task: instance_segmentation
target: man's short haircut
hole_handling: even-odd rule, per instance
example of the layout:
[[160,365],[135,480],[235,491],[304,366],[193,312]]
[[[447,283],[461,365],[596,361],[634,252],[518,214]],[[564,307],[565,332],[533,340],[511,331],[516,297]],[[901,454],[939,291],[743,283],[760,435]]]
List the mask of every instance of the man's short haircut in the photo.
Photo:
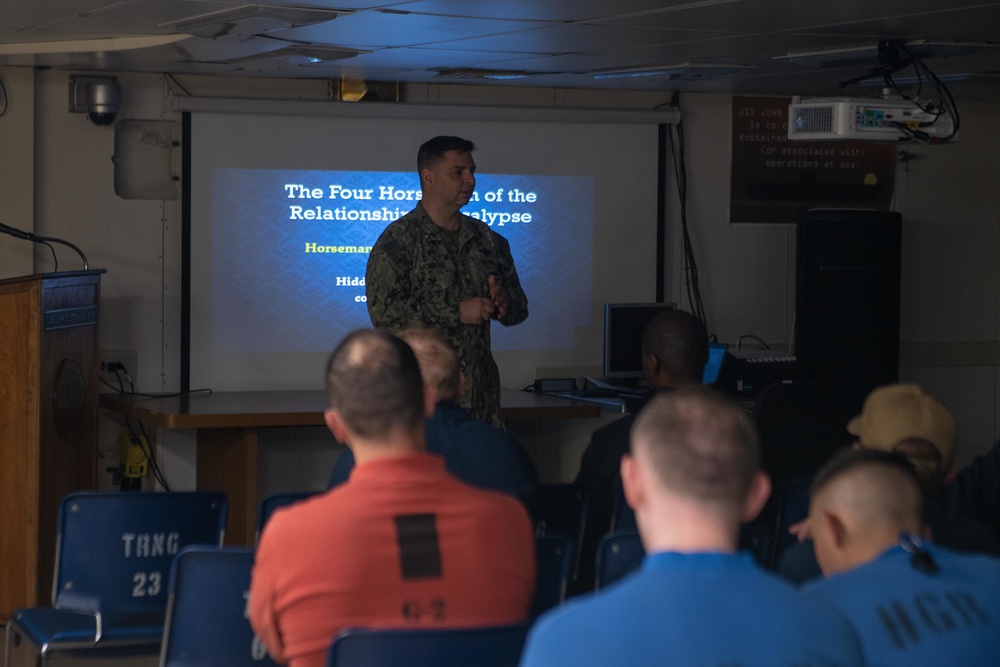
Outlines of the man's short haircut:
[[642,347],[643,354],[653,354],[657,359],[661,369],[667,373],[673,381],[682,384],[700,384],[708,357],[707,333],[704,324],[696,317],[682,310],[671,309],[656,315],[647,325],[643,332]]
[[632,451],[644,448],[659,480],[668,490],[702,501],[731,508],[742,507],[747,497],[754,475],[760,468],[759,438],[754,424],[746,412],[724,396],[702,386],[692,386],[657,394],[639,413],[631,432]]
[[900,442],[893,448],[892,453],[903,456],[912,467],[919,482],[923,493],[925,497],[931,497],[939,493],[945,487],[945,474],[940,450],[930,441],[920,438],[911,438]]
[[429,329],[407,329],[397,335],[410,345],[417,359],[424,383],[436,390],[438,400],[458,401],[459,397],[460,371],[457,355],[453,348],[439,332]]
[[837,452],[817,471],[810,488],[810,499],[814,500],[820,493],[836,482],[852,476],[861,480],[863,487],[854,487],[856,491],[850,494],[847,510],[867,526],[884,520],[898,526],[921,521],[923,509],[923,499],[920,480],[916,470],[906,457],[898,453],[863,448],[857,449],[849,447]]
[[418,151],[417,162],[418,175],[426,168],[431,168],[449,151],[456,151],[469,154],[475,150],[475,144],[471,141],[456,136],[437,136],[427,141],[421,145]]
[[398,429],[410,429],[423,425],[424,415],[423,382],[417,360],[411,348],[398,337],[376,330],[358,330],[349,334],[331,354],[326,369],[326,385],[331,407],[339,413],[346,426],[358,436],[366,438],[378,438]]

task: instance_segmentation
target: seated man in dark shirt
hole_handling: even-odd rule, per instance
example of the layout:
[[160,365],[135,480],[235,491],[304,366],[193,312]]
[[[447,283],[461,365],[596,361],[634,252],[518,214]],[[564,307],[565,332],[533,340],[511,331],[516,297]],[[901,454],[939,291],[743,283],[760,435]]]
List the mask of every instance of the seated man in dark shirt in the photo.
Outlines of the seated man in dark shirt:
[[971,463],[960,470],[953,481],[946,487],[938,499],[949,514],[964,516],[982,523],[992,530],[992,535],[1000,540],[1000,441],[988,452],[978,457]]
[[[586,486],[590,494],[589,511],[583,539],[577,590],[587,590],[593,587],[595,551],[602,535],[609,530],[615,503],[621,491],[620,464],[622,457],[629,449],[629,434],[638,408],[633,413],[596,430],[582,458],[580,470],[574,482]],[[657,392],[685,386],[700,385],[708,355],[707,333],[702,322],[687,312],[674,309],[659,314],[650,321],[643,332],[642,355],[644,378],[651,390],[639,408]]]
[[[399,337],[409,344],[417,358],[425,385],[435,394],[436,406],[434,414],[426,420],[427,451],[444,457],[446,467],[453,475],[474,486],[503,492],[518,498],[531,510],[538,482],[535,468],[523,447],[500,429],[474,417],[457,403],[463,392],[464,377],[459,368],[457,355],[440,334],[430,329],[412,329],[400,333]],[[354,466],[354,459],[350,449],[344,449],[335,463],[329,482],[330,488],[345,482]]]

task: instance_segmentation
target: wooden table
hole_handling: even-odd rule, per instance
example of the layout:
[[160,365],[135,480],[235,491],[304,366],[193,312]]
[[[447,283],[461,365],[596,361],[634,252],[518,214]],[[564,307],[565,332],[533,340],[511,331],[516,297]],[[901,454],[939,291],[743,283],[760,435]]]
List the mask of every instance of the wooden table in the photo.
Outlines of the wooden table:
[[[101,408],[165,429],[193,429],[197,430],[196,489],[225,491],[229,500],[229,515],[226,534],[226,544],[248,545],[253,543],[256,527],[258,484],[259,428],[290,426],[323,426],[328,400],[323,390],[291,391],[216,392],[209,394],[194,394],[165,398],[144,398],[125,394],[101,393],[100,401]],[[520,391],[503,389],[501,399],[501,415],[506,420],[524,420],[598,418],[601,413],[600,406],[587,402]]]

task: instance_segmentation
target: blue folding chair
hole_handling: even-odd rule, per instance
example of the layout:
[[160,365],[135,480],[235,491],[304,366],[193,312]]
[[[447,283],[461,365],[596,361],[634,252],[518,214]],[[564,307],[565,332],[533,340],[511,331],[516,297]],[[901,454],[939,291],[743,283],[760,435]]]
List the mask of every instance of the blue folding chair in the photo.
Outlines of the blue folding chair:
[[615,500],[612,515],[612,519],[610,531],[637,531],[637,526],[634,510],[629,506],[623,491],[620,487]]
[[536,536],[536,591],[531,614],[532,619],[548,610],[561,604],[565,601],[568,585],[572,574],[573,554],[573,544],[568,536],[557,533]]
[[257,518],[257,530],[256,539],[259,540],[260,534],[264,526],[270,518],[274,511],[282,507],[295,503],[318,493],[313,491],[299,491],[295,492],[282,492],[271,494],[266,497],[262,500],[258,509]]
[[623,578],[639,568],[645,555],[645,551],[638,533],[633,531],[611,531],[604,536],[599,544],[596,559],[596,568],[595,589],[607,586]]
[[142,493],[109,493],[83,492],[66,495],[59,508],[55,575],[51,608],[16,609],[6,632],[7,667],[90,660],[101,664],[117,658],[130,660],[129,665],[157,665],[163,631],[169,572],[174,557],[186,544],[222,545],[228,503],[224,494],[205,492]]
[[738,546],[739,550],[749,552],[759,566],[766,569],[771,565],[769,561],[773,547],[773,536],[767,526],[752,522],[743,524],[740,531]]
[[536,495],[536,534],[541,535],[555,533],[569,536],[574,546],[572,575],[576,578],[589,505],[589,491],[585,485],[572,483],[563,484],[544,484],[539,486]]
[[517,667],[526,637],[527,625],[519,624],[502,626],[453,629],[416,629],[394,630],[350,629],[343,630],[334,641],[328,652],[326,666],[332,667]]
[[246,604],[254,556],[252,548],[238,547],[215,548],[204,546],[190,546],[180,551],[173,562],[170,578],[168,602],[160,663],[160,667],[271,667],[275,665],[254,633],[246,617]]
[[770,561],[770,569],[775,569],[780,561],[783,554],[790,547],[798,543],[798,538],[789,532],[790,526],[808,517],[809,503],[809,492],[811,485],[811,479],[805,478],[800,478],[787,483],[779,492],[780,500],[775,524],[774,539]]

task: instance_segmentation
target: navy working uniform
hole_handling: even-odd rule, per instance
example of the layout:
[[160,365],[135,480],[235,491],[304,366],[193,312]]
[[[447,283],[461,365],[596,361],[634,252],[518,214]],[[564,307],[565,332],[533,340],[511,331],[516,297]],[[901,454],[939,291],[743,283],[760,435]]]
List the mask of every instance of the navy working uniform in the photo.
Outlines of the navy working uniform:
[[490,349],[490,320],[474,324],[460,323],[459,304],[464,299],[490,296],[489,276],[509,294],[510,306],[500,323],[508,327],[522,322],[528,317],[528,302],[519,280],[507,241],[479,220],[462,214],[459,231],[452,235],[435,224],[419,203],[412,211],[386,227],[371,251],[366,270],[367,307],[373,326],[395,333],[412,328],[430,328],[439,331],[456,351],[467,381],[461,404],[475,416],[502,427],[499,408],[500,394],[499,372]]

